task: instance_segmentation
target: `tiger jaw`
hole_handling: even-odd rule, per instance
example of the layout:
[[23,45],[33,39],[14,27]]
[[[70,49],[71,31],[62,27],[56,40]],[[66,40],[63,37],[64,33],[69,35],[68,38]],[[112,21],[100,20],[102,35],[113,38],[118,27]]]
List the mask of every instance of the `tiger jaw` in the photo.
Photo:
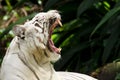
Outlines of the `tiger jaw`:
[[52,33],[56,26],[58,25],[62,26],[62,24],[60,20],[61,19],[56,19],[56,20],[52,25],[50,28],[49,35],[49,41],[48,39],[49,48],[54,52],[59,54],[61,52],[61,48],[59,48],[55,47],[55,46],[51,38]]
[[58,53],[59,54],[61,50],[61,48],[56,48],[54,45],[53,41],[50,39],[49,42],[49,46],[52,51]]

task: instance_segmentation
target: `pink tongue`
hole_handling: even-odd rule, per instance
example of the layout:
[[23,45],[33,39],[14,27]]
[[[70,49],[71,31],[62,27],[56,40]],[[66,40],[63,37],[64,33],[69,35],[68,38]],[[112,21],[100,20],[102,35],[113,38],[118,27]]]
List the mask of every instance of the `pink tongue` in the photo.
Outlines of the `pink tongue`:
[[50,38],[49,43],[49,45],[52,51],[58,53],[60,53],[60,49],[55,47],[53,42]]

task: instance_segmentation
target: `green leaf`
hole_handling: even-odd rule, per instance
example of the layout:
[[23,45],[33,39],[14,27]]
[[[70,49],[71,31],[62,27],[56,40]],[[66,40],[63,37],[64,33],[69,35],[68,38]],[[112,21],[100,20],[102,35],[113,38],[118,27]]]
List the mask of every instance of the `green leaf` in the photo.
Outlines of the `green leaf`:
[[[119,25],[119,19],[118,21],[114,27],[113,31],[112,32],[110,37],[109,37],[105,46],[103,54],[102,59],[103,64],[107,61],[109,57],[112,53],[110,52],[114,52],[112,51],[114,46],[116,42],[116,40],[117,42],[120,34],[120,30],[119,32],[120,28],[119,27],[120,23]],[[117,25],[117,23],[118,23],[118,24]]]
[[115,76],[115,80],[120,80],[120,73],[116,73],[118,74]]
[[5,0],[6,3],[9,11],[12,10],[12,6],[9,0]]
[[19,0],[14,6],[13,8],[15,9],[17,7],[21,5],[27,1],[29,0]]
[[77,17],[80,17],[81,14],[93,5],[96,1],[97,0],[83,0],[83,2],[79,5],[77,13]]
[[101,27],[104,23],[110,19],[113,15],[119,11],[120,11],[120,7],[116,7],[118,8],[114,8],[107,13],[97,25],[93,31],[92,30],[91,36]]

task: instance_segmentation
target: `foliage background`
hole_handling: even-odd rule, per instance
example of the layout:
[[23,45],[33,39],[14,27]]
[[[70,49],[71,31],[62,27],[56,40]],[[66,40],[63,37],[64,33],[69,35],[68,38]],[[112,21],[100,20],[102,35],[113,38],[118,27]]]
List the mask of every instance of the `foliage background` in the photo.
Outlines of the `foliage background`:
[[[56,63],[55,64],[55,70],[71,71],[83,73],[99,78],[99,74],[101,74],[104,69],[105,68],[100,68],[103,66],[109,63],[110,63],[118,64],[115,62],[119,62],[120,52],[119,47],[120,49],[120,0],[0,0],[0,52],[0,58],[1,62],[5,54],[5,52],[9,44],[13,37],[13,33],[11,31],[12,27],[17,24],[23,24],[26,20],[30,19],[37,13],[41,11],[47,11],[51,9],[56,9],[60,11],[61,12],[63,27],[61,28],[57,28],[54,32],[53,36],[52,37],[54,41],[56,46],[62,48],[62,53],[61,51],[62,58]],[[115,66],[114,68],[112,64],[111,68],[118,71],[116,75],[115,74],[115,79],[111,78],[111,80],[119,80],[119,69]],[[102,77],[101,80],[103,80]]]

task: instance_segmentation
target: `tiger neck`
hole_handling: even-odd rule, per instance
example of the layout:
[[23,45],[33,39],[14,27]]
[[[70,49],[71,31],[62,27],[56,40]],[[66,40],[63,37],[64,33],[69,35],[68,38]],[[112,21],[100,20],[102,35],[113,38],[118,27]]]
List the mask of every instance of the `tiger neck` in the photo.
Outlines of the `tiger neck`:
[[35,74],[38,80],[57,80],[61,79],[57,77],[59,77],[56,73],[54,69],[52,64],[49,62],[44,62],[39,64],[35,63],[27,63],[27,66],[36,73],[33,74]]
[[21,50],[23,51],[18,54],[23,62],[27,65],[27,67],[31,69],[31,71],[34,71],[34,74],[37,76],[35,77],[39,79],[37,80],[57,80],[61,79],[57,77],[59,77],[56,73],[53,67],[53,66],[46,56],[44,55],[44,51],[40,50],[41,52],[41,53],[36,50],[35,51],[31,51],[29,48],[29,50],[24,47],[24,45],[20,47],[22,48],[20,49],[24,49],[25,50]]

